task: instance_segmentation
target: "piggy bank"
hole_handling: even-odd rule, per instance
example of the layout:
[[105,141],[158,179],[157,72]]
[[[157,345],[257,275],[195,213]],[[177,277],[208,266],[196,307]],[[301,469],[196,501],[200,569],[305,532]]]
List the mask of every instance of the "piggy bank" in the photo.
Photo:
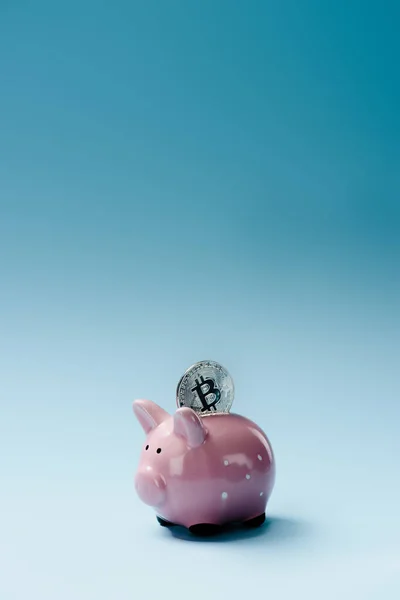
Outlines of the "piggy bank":
[[230,523],[241,523],[249,527],[256,527],[264,523],[266,506],[275,482],[275,462],[273,452],[267,436],[254,422],[237,414],[218,413],[200,417],[193,409],[186,407],[180,408],[172,415],[150,400],[136,400],[133,404],[133,410],[146,435],[142,449],[135,479],[135,488],[142,501],[154,508],[159,523],[163,526],[181,525],[195,535],[208,535],[216,533]]

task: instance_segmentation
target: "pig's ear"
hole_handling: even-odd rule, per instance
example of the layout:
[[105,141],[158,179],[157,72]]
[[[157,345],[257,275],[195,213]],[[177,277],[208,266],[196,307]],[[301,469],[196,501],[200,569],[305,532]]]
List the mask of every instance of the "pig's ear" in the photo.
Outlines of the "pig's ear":
[[169,414],[163,409],[155,403],[149,400],[140,399],[133,401],[133,409],[134,413],[146,434],[148,433],[169,417]]
[[202,421],[195,411],[188,407],[184,407],[177,410],[174,415],[174,432],[179,436],[185,439],[189,447],[196,447],[201,445],[204,441],[207,433]]

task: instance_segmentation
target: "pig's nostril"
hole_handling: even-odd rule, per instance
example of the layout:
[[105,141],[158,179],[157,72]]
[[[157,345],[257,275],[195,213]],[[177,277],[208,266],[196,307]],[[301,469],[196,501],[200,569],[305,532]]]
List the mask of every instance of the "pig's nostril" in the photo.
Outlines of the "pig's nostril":
[[142,471],[137,474],[135,479],[136,489],[141,499],[147,504],[151,506],[159,506],[164,501],[165,497],[166,482],[163,476],[159,474],[154,474],[150,471]]
[[156,454],[160,454],[161,452],[161,448],[158,448],[156,452],[158,453]]
[[149,445],[146,445],[145,450],[148,450],[149,449]]

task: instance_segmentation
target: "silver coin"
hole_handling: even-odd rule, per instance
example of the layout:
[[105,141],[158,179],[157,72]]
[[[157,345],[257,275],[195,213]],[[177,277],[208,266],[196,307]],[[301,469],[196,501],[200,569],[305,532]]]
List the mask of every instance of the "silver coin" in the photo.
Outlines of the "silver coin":
[[189,407],[196,411],[200,416],[221,413],[229,413],[234,397],[234,386],[232,378],[226,369],[215,361],[205,360],[196,363],[187,369],[177,385],[177,407]]

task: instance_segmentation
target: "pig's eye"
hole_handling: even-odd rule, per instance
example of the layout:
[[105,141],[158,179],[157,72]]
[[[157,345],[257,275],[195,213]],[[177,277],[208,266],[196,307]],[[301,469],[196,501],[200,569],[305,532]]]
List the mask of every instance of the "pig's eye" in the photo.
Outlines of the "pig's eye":
[[149,449],[149,445],[146,445],[145,450],[148,450]]
[[160,454],[161,452],[161,448],[158,448],[156,452],[158,453],[156,454]]

